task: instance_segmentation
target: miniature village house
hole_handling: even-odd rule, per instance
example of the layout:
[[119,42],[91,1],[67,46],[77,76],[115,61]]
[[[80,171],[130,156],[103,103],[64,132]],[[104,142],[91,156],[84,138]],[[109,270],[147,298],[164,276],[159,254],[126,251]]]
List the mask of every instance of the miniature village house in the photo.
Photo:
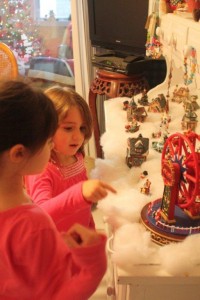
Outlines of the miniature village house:
[[173,96],[171,100],[174,102],[180,103],[183,102],[187,101],[187,100],[189,97],[189,91],[188,87],[180,87],[179,89],[177,85],[175,89],[173,92]]
[[163,112],[167,111],[167,101],[164,95],[163,94],[159,94],[156,98],[155,97],[149,105],[148,110],[150,112]]
[[141,107],[137,107],[134,109],[130,109],[130,107],[127,111],[127,118],[129,122],[133,119],[138,120],[136,121],[143,123],[147,116],[147,113],[144,107],[142,105]]
[[128,166],[129,167],[131,168],[133,166],[139,166],[145,161],[149,151],[149,139],[147,138],[143,138],[143,137],[140,133],[139,136],[136,138],[128,138],[127,143],[127,151],[126,162]]
[[188,105],[188,108],[184,115],[182,119],[181,126],[182,124],[182,129],[185,130],[190,130],[195,131],[196,127],[198,122],[197,115],[193,110],[190,105],[189,107]]
[[190,98],[188,99],[184,102],[183,106],[185,110],[185,112],[188,108],[188,106],[190,110],[190,108],[194,111],[195,111],[200,108],[198,103],[197,102],[198,96],[196,95],[192,95],[188,97]]

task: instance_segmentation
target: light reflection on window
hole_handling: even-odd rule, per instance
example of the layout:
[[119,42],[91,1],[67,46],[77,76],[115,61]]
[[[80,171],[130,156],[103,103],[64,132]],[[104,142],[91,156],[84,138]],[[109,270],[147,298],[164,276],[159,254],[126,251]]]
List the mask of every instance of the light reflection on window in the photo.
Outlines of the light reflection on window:
[[39,11],[40,11],[39,15],[40,19],[48,18],[52,13],[56,19],[68,19],[70,14],[71,14],[71,0],[48,0],[48,6],[46,0],[40,0],[39,3],[40,8]]

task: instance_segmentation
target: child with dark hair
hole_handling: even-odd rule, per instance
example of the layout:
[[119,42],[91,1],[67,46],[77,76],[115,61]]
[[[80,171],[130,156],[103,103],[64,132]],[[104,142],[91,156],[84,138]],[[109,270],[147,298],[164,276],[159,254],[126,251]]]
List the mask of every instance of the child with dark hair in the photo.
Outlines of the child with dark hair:
[[30,299],[55,300],[71,299],[76,300],[86,300],[93,294],[106,270],[105,236],[77,224],[61,235],[57,230],[50,217],[28,197],[23,188],[23,176],[42,172],[48,161],[53,146],[52,137],[57,128],[57,115],[50,99],[40,91],[32,88],[22,82],[9,81],[0,84],[0,187],[0,230],[1,234],[0,245],[1,252],[0,259],[0,299],[26,300]]

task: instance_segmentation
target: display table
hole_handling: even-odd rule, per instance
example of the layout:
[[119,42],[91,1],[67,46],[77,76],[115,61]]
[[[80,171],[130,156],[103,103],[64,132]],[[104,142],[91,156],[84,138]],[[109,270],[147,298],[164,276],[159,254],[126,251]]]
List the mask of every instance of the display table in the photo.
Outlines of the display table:
[[[141,211],[145,204],[162,196],[164,185],[161,174],[161,153],[155,151],[152,147],[152,140],[151,133],[159,127],[161,114],[157,113],[149,113],[145,122],[140,124],[140,132],[130,133],[125,132],[126,117],[126,113],[123,109],[123,98],[116,98],[105,101],[106,131],[102,137],[102,143],[105,156],[105,160],[97,160],[95,172],[98,176],[113,185],[117,189],[118,195],[109,195],[108,199],[102,201],[98,205],[103,211],[106,217],[113,211],[112,222],[117,223],[122,221],[122,224],[126,224],[125,218],[128,222],[139,222]],[[130,261],[132,268],[130,272],[113,263],[114,244],[115,236],[112,226],[107,223],[105,225],[107,234],[109,238],[108,247],[108,279],[107,292],[109,300],[189,300],[197,300],[200,296],[199,283],[200,285],[200,265],[197,265],[190,276],[172,276],[158,263],[147,263],[135,265]],[[136,137],[140,133],[150,139],[150,145],[149,154],[146,161],[139,167],[128,168],[125,162],[127,139],[129,137]],[[170,102],[169,105],[172,119],[169,126],[169,132],[172,133],[176,131],[182,132],[181,127],[181,119],[184,112],[183,105]],[[148,178],[151,180],[151,195],[143,195],[139,191],[143,183],[139,176],[143,170],[147,170],[149,174]],[[123,247],[128,250],[127,257],[130,253],[128,240],[128,244]],[[200,118],[200,109],[196,112]],[[199,132],[200,126],[199,124],[196,132]],[[139,95],[135,97],[137,101],[140,97]],[[133,234],[130,239],[135,239]],[[161,246],[156,245],[156,250]],[[176,257],[180,254],[177,252]],[[138,249],[139,245],[140,241],[138,241]],[[162,92],[166,93],[166,90]]]
[[199,283],[200,285],[200,266],[196,267],[196,276],[188,277],[174,277],[159,275],[148,275],[144,276],[145,273],[148,274],[150,269],[152,273],[159,270],[159,266],[154,266],[150,265],[142,266],[136,266],[131,274],[126,273],[121,270],[115,266],[114,269],[115,278],[117,279],[117,292],[116,290],[117,298],[115,299],[128,300],[170,300],[185,300],[189,299],[192,300],[196,300],[200,298]]
[[91,85],[89,93],[89,105],[93,116],[94,126],[94,134],[96,149],[97,157],[103,157],[102,150],[100,143],[100,132],[97,111],[97,95],[104,95],[108,98],[121,97],[131,97],[139,93],[144,89],[148,89],[148,84],[143,74],[135,75],[126,75],[118,73],[108,71],[101,69],[97,69],[96,76],[94,80]]

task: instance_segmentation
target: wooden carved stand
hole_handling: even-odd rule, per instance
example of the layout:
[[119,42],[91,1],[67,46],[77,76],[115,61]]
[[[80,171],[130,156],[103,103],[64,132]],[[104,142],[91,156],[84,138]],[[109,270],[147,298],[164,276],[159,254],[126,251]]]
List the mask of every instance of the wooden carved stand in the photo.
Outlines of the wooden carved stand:
[[104,95],[108,98],[123,97],[132,97],[132,96],[142,92],[144,89],[148,89],[148,84],[145,78],[144,74],[125,75],[123,74],[108,71],[101,69],[97,69],[96,76],[94,80],[91,85],[89,93],[89,105],[93,116],[94,124],[94,136],[95,140],[96,150],[97,157],[103,157],[102,150],[100,144],[100,132],[98,120],[97,115],[97,95]]

